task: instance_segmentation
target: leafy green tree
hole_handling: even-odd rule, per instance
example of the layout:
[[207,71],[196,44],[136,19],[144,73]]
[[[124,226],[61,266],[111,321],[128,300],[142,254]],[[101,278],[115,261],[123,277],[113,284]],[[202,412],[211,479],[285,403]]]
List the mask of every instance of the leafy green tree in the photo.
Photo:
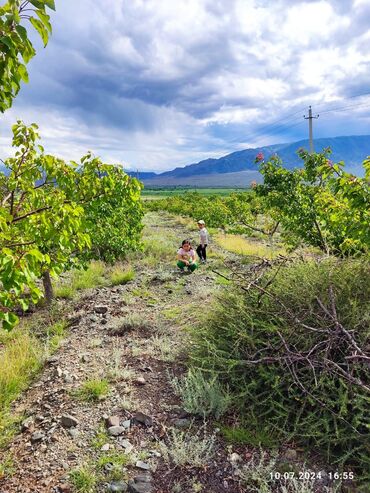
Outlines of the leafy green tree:
[[261,171],[264,177],[264,184],[257,186],[257,194],[264,199],[273,217],[280,221],[286,242],[293,247],[302,242],[312,246],[317,247],[326,252],[338,255],[346,255],[370,250],[370,188],[369,184],[370,174],[370,158],[364,161],[365,178],[360,178],[344,171],[344,162],[334,163],[328,159],[330,150],[317,154],[310,154],[302,149],[299,153],[304,162],[304,167],[300,169],[289,170],[283,167],[281,160],[276,156],[267,161],[261,160]]
[[27,30],[24,24],[30,23],[39,34],[45,46],[48,42],[49,36],[52,31],[51,21],[46,9],[55,10],[55,4],[54,0],[8,0],[0,9],[0,111],[2,112],[11,107],[13,100],[20,90],[21,82],[28,82],[28,74],[26,66],[29,61],[35,56],[36,52],[29,38]]
[[[140,186],[137,180],[129,178],[120,167],[104,164],[98,159],[89,154],[83,157],[80,163],[73,162],[68,164],[53,156],[45,154],[42,146],[38,145],[37,125],[26,126],[20,121],[13,128],[13,146],[18,147],[14,157],[5,161],[6,172],[0,173],[0,284],[0,319],[7,330],[18,321],[14,311],[19,306],[26,310],[30,301],[36,302],[42,295],[37,279],[43,278],[46,297],[49,301],[52,296],[50,275],[56,275],[80,263],[85,253],[91,248],[96,230],[103,227],[101,221],[94,222],[94,209],[96,219],[99,206],[104,208],[105,203],[120,205],[117,213],[122,212],[129,214],[134,210],[140,199]],[[137,212],[133,219],[128,220],[125,214],[120,224],[122,228],[122,240],[126,249],[137,247],[141,215]],[[123,225],[125,219],[130,226],[124,230]],[[132,233],[131,237],[126,237],[128,231]]]

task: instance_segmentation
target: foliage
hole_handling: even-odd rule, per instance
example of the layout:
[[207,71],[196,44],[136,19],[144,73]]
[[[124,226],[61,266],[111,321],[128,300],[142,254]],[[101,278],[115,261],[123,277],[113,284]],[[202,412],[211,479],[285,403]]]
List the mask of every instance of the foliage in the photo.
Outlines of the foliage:
[[182,380],[174,379],[172,383],[175,391],[181,396],[185,411],[204,417],[212,415],[217,419],[225,413],[229,407],[231,402],[230,395],[220,384],[217,377],[206,378],[204,374],[199,370],[190,369],[186,376]]
[[194,331],[194,347],[192,357],[195,365],[200,366],[218,376],[235,396],[234,402],[239,404],[241,415],[248,409],[247,419],[254,418],[263,425],[325,452],[330,464],[338,463],[353,468],[364,477],[369,470],[369,375],[368,371],[369,349],[369,270],[369,263],[364,260],[336,260],[331,258],[323,261],[298,262],[262,275],[258,270],[254,280],[246,272],[245,290],[221,294],[216,310],[209,314],[208,320]]
[[261,199],[258,199],[253,191],[246,192],[235,192],[225,197],[217,195],[205,196],[197,192],[186,192],[181,195],[168,197],[160,200],[147,201],[145,204],[146,209],[152,211],[164,210],[174,214],[178,214],[191,217],[195,220],[203,219],[208,227],[215,227],[226,228],[226,226],[237,228],[238,232],[249,232],[254,230],[264,232],[273,228],[271,222],[268,216],[264,217],[265,224],[261,227],[256,224],[258,218],[264,211],[264,207]]
[[[98,159],[89,154],[83,157],[80,163],[72,162],[68,164],[59,159],[44,153],[43,147],[37,144],[38,134],[36,125],[26,126],[19,121],[13,128],[13,146],[18,148],[14,158],[10,158],[5,161],[6,171],[0,174],[0,282],[3,288],[0,292],[0,319],[7,330],[18,321],[13,309],[20,305],[23,310],[27,309],[30,301],[36,303],[42,295],[37,283],[37,279],[50,273],[56,275],[74,266],[78,266],[86,257],[92,246],[91,237],[100,242],[99,232],[102,226],[102,218],[96,210],[98,204],[103,207],[104,201],[116,204],[122,214],[135,209],[139,202],[140,185],[136,180],[128,177],[121,168],[104,164]],[[139,212],[134,212],[127,221],[127,229],[120,221],[122,249],[137,248],[141,215],[139,206]],[[107,246],[107,250],[112,259],[112,253]]]
[[310,154],[302,149],[300,156],[304,162],[304,167],[300,169],[289,170],[284,168],[280,159],[276,155],[268,161],[261,161],[261,171],[264,177],[264,184],[256,186],[257,195],[264,199],[272,215],[276,220],[281,222],[285,239],[292,246],[296,246],[300,241],[318,248],[328,253],[333,253],[338,255],[351,254],[369,249],[370,243],[370,158],[364,161],[365,177],[360,178],[345,172],[343,168],[344,162],[334,164],[328,159],[329,149],[320,154]]
[[31,0],[27,1],[19,0],[8,0],[4,5],[0,7],[0,48],[1,52],[0,75],[1,84],[0,87],[0,111],[2,112],[11,107],[13,101],[20,89],[21,82],[28,82],[28,75],[26,64],[35,56],[36,52],[32,44],[27,31],[23,24],[28,21],[39,34],[45,46],[52,31],[50,20],[47,9],[55,10],[55,4],[54,0]]

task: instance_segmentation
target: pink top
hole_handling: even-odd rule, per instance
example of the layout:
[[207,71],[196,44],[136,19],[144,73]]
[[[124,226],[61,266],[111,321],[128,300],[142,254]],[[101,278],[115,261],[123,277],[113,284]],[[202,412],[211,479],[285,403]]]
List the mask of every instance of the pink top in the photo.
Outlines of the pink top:
[[183,259],[188,260],[191,258],[194,260],[195,260],[195,251],[192,249],[188,250],[190,251],[185,251],[182,247],[177,251],[178,255],[182,256]]

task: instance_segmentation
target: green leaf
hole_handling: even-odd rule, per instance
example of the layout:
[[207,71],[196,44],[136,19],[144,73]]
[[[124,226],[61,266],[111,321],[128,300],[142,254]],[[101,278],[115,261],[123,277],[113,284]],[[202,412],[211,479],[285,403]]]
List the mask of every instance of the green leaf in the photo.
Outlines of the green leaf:
[[31,17],[30,20],[31,24],[33,25],[40,35],[44,44],[44,46],[46,46],[48,42],[48,36],[49,38],[48,32],[44,25],[40,20],[33,17]]

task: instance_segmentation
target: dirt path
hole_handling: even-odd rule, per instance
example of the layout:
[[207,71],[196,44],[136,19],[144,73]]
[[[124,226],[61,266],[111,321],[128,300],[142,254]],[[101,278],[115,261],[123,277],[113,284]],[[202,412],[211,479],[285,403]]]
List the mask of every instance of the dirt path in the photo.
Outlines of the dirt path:
[[[217,290],[222,289],[209,269],[204,267],[191,275],[181,275],[176,271],[172,257],[180,240],[191,233],[186,224],[166,215],[150,214],[146,217],[146,228],[144,232],[148,253],[132,262],[137,276],[134,280],[123,286],[91,289],[83,293],[77,301],[70,302],[69,315],[71,326],[67,337],[56,353],[48,360],[42,373],[14,407],[14,414],[24,413],[28,418],[6,452],[13,457],[13,474],[0,482],[0,493],[64,493],[76,491],[129,491],[141,493],[197,493],[239,492],[226,445],[217,437],[214,456],[199,467],[175,467],[166,463],[164,450],[159,451],[158,442],[166,443],[166,431],[172,427],[186,427],[193,418],[184,413],[171,384],[171,379],[183,373],[187,339],[186,328],[197,321],[199,309],[209,303]],[[76,395],[85,381],[109,381],[109,392],[107,397],[96,402],[86,402]],[[202,421],[194,420],[189,434],[202,429]],[[216,250],[209,262],[216,264],[218,259]],[[207,438],[213,434],[211,426],[206,432]],[[69,474],[77,470],[71,483]],[[109,424],[116,428],[107,430]],[[98,480],[94,486],[94,474]]]

